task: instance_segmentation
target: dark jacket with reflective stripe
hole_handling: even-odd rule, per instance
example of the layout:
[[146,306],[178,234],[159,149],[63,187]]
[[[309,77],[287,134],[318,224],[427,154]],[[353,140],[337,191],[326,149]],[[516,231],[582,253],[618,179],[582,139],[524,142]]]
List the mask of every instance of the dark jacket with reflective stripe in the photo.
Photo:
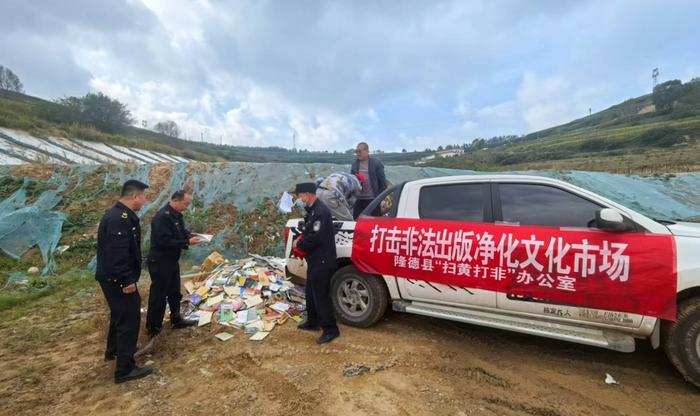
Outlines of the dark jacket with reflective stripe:
[[97,261],[95,277],[98,281],[114,283],[124,287],[137,282],[140,276],[141,268],[141,230],[139,217],[129,208],[119,202],[107,211],[101,220],[98,228],[97,245]]
[[181,251],[188,248],[190,232],[185,227],[184,218],[182,214],[171,207],[169,202],[157,212],[153,218],[151,224],[151,245],[148,257],[153,260],[162,259],[179,260]]
[[302,239],[298,242],[298,248],[305,252],[309,268],[310,269],[325,267],[335,267],[336,259],[335,233],[332,219],[330,211],[318,198],[311,207],[305,207],[306,211],[305,221]]

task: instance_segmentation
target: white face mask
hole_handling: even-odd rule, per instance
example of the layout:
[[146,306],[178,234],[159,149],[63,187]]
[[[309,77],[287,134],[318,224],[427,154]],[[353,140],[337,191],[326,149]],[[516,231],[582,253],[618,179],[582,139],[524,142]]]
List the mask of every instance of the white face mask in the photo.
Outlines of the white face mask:
[[305,204],[303,200],[299,198],[295,200],[295,205],[302,208],[305,207]]

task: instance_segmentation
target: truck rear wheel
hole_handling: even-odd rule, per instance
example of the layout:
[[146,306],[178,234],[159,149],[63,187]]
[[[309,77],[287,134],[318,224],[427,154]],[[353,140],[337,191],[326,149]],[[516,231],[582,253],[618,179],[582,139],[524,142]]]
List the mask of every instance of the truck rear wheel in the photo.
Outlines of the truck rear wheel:
[[699,387],[700,387],[700,298],[695,297],[681,302],[678,307],[677,322],[668,322],[664,330],[664,348],[667,355],[673,364],[687,380]]
[[383,280],[379,277],[366,274],[360,271],[353,265],[349,265],[338,270],[332,278],[331,289],[332,298],[337,317],[342,322],[348,325],[359,327],[368,327],[374,324],[385,314],[389,299],[388,290]]

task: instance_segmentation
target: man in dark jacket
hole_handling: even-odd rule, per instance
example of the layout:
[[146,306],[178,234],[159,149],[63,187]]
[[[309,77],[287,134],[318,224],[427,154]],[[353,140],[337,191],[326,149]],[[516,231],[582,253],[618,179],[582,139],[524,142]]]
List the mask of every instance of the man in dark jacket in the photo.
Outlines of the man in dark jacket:
[[105,359],[110,360],[116,359],[115,382],[119,383],[144,377],[152,373],[152,369],[146,367],[138,368],[134,360],[139,332],[141,299],[136,285],[139,279],[141,270],[141,234],[140,221],[136,213],[145,204],[147,184],[134,180],[128,180],[123,185],[120,199],[115,206],[108,210],[101,220],[98,228],[96,277],[107,301],[110,311],[110,320]]
[[161,332],[165,311],[166,301],[170,309],[170,320],[173,328],[178,329],[193,325],[194,322],[185,321],[180,314],[180,303],[182,299],[179,262],[181,251],[189,246],[200,242],[198,238],[193,236],[186,228],[182,213],[189,207],[193,196],[182,189],[172,194],[171,201],[160,209],[153,218],[151,224],[151,245],[147,260],[148,268],[151,278],[151,285],[149,295],[146,329],[152,338]]
[[351,169],[352,174],[360,173],[364,174],[366,180],[362,190],[358,196],[354,206],[353,213],[354,218],[357,219],[364,209],[382,192],[387,188],[386,178],[382,162],[378,158],[370,157],[368,144],[364,142],[360,142],[357,146],[355,151],[357,158],[353,163]]
[[340,335],[336,322],[333,305],[330,294],[330,281],[336,265],[336,257],[335,234],[330,210],[316,197],[316,183],[301,183],[296,185],[295,192],[305,205],[306,212],[304,228],[301,239],[295,242],[295,247],[304,252],[308,264],[306,286],[306,303],[307,319],[297,327],[303,330],[315,330],[322,327],[323,333],[317,340],[318,344],[328,343]]

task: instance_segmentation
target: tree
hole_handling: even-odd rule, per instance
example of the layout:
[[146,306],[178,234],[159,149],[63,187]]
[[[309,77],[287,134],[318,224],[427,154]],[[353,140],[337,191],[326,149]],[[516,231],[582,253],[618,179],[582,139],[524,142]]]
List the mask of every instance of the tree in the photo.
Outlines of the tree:
[[407,151],[404,147],[402,150],[402,153],[407,153]]
[[97,93],[89,93],[82,97],[67,97],[56,101],[79,116],[80,122],[94,125],[97,128],[104,131],[112,132],[121,127],[132,124],[134,121],[126,105],[99,92]]
[[176,122],[168,120],[169,121],[161,122],[157,123],[154,128],[156,131],[165,135],[176,138],[179,137],[180,133],[179,127]]
[[671,80],[658,85],[654,89],[652,95],[652,101],[655,106],[657,112],[662,113],[668,113],[672,110],[674,102],[682,95],[683,91],[682,81],[678,80]]
[[0,65],[0,89],[2,89],[19,93],[24,93],[23,86],[18,76],[11,70]]

